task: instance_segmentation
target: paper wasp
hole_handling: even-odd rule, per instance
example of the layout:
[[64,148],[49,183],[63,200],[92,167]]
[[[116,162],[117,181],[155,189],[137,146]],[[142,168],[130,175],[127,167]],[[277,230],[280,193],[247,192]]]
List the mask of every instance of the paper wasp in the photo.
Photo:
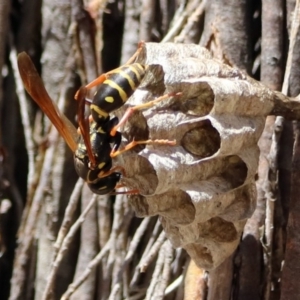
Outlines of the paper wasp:
[[[110,113],[115,110],[121,107],[134,92],[135,88],[139,85],[145,74],[146,66],[135,63],[133,64],[129,63],[121,67],[104,74],[103,74],[85,87],[80,88],[75,97],[79,101],[78,116],[78,120],[81,136],[79,136],[76,129],[63,113],[61,113],[55,103],[51,99],[46,90],[42,81],[31,60],[25,52],[19,54],[18,59],[19,71],[25,87],[27,91],[57,129],[68,145],[74,154],[75,168],[79,176],[85,180],[93,192],[99,194],[105,194],[109,193],[115,189],[121,177],[124,173],[124,169],[120,166],[112,167],[112,158],[132,148],[138,144],[157,144],[174,145],[175,142],[167,140],[156,140],[134,141],[125,146],[123,150],[118,150],[121,142],[122,135],[117,129],[124,124],[130,115],[136,110],[147,108],[162,100],[171,96],[176,96],[181,93],[173,93],[167,94],[145,104],[133,107],[127,110],[120,122],[117,117],[111,118]],[[96,85],[100,86],[92,101],[87,99],[87,90]],[[91,113],[93,120],[89,122],[84,115],[85,102],[90,102]]]

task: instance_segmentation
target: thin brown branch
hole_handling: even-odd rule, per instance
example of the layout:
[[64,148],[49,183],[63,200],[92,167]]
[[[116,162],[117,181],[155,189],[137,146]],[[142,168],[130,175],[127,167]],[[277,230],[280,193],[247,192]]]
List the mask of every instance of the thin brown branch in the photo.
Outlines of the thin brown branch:
[[[117,251],[119,250],[115,248],[120,237],[120,234],[127,232],[128,228],[128,224],[130,223],[131,219],[129,215],[123,214],[124,197],[123,196],[118,200],[116,200],[115,207],[115,216],[112,233],[110,239],[104,247],[99,253],[88,265],[84,272],[76,279],[74,283],[70,284],[67,291],[64,294],[61,299],[65,300],[69,298],[88,277],[99,264],[107,254],[109,250],[110,253],[110,258],[108,264],[112,265],[116,263],[116,260],[119,260]],[[118,285],[116,285],[115,289],[119,290]],[[119,266],[114,266],[118,271]],[[117,276],[112,279],[116,280]],[[129,212],[131,216],[133,212]],[[112,291],[113,295],[116,291]],[[125,253],[124,251],[121,252]]]
[[35,146],[33,142],[33,132],[30,123],[29,111],[30,111],[27,99],[26,98],[25,90],[19,73],[17,61],[17,54],[15,49],[10,50],[10,59],[13,69],[16,86],[16,90],[20,106],[20,110],[22,122],[24,130],[25,141],[28,158],[29,162],[28,161],[27,193],[29,197],[28,201],[31,201],[32,196],[35,183],[35,154],[34,152]]
[[[183,274],[178,277],[172,282],[171,282],[165,290],[165,294],[166,296],[176,290],[179,289],[180,286],[183,285],[184,281],[184,276]],[[191,298],[188,299],[192,300]]]
[[127,250],[126,256],[122,267],[120,270],[119,277],[123,273],[125,269],[132,260],[136,250],[143,236],[146,231],[151,218],[149,217],[145,218],[144,218],[142,222],[138,228],[137,229],[134,236],[133,237],[132,241],[131,241]]
[[270,296],[271,287],[272,283],[272,268],[273,246],[274,220],[274,215],[275,201],[278,200],[278,164],[279,144],[282,131],[282,118],[278,117],[275,122],[274,127],[274,132],[272,138],[272,142],[269,157],[268,156],[269,163],[268,186],[266,183],[266,208],[265,231],[266,240],[265,251],[266,279],[265,296],[268,300]]
[[298,122],[294,129],[295,135],[295,142],[293,152],[293,160],[292,175],[291,182],[292,180],[291,194],[290,207],[289,218],[287,228],[287,238],[286,245],[285,260],[282,272],[282,284],[281,299],[295,299],[299,296],[300,290],[297,279],[299,276],[299,266],[300,244],[300,237],[299,233],[300,223],[300,208],[299,201],[300,187],[299,183],[300,177],[300,127]]
[[[99,244],[99,248],[102,249],[109,240],[112,229],[113,216],[111,215],[112,207],[112,203],[111,199],[109,195],[105,195],[101,196],[99,194],[97,203],[98,213],[98,220]],[[103,258],[101,266],[98,268],[102,275],[101,283],[100,284],[101,288],[99,288],[100,292],[103,297],[103,299],[107,299],[110,292],[110,287],[111,273],[109,267],[107,267],[107,256]]]
[[206,0],[202,0],[199,4],[198,2],[196,7],[191,7],[191,14],[188,18],[186,24],[183,28],[179,34],[179,35],[174,38],[174,41],[180,43],[198,43],[201,34],[200,30],[201,30],[200,24],[199,24],[204,15],[206,4]]
[[55,260],[58,252],[71,226],[71,223],[74,218],[74,213],[78,205],[79,199],[80,199],[80,195],[84,182],[82,179],[78,179],[78,180],[74,188],[67,207],[65,211],[65,215],[57,237],[56,241],[54,245],[54,255],[53,260]]
[[97,204],[98,212],[98,220],[99,240],[99,245],[101,249],[105,244],[106,244],[109,239],[111,232],[112,218],[110,213],[112,205],[112,203],[111,199],[109,195],[103,195],[105,196],[100,196],[99,195]]
[[73,21],[76,26],[78,38],[78,46],[82,55],[87,82],[90,82],[97,77],[99,70],[97,66],[96,56],[95,49],[95,45],[93,25],[93,21],[87,11],[83,9],[82,0],[77,0],[72,2],[72,15]]
[[[2,43],[1,41],[0,50],[0,70],[2,70],[3,69],[7,42],[8,42],[9,17],[10,14],[9,14],[11,3],[9,0],[5,0],[1,3],[0,12],[0,36]],[[3,91],[3,85],[2,83],[3,77],[1,73],[0,80],[0,109],[2,112]],[[2,142],[2,137],[0,134],[0,143],[2,146],[3,140]]]
[[[252,44],[253,24],[251,4],[250,2],[238,2],[234,0],[223,0],[219,1],[209,1],[206,6],[204,30],[201,38],[200,45],[207,47],[210,51],[214,53],[214,57],[222,60],[228,63],[229,65],[234,66],[250,74],[252,65]],[[235,36],[235,43],[232,43],[232,36]]]
[[140,272],[145,272],[150,264],[154,259],[157,254],[161,248],[162,244],[165,242],[166,238],[165,232],[163,231],[162,231],[151,249],[146,257],[140,263]]
[[[260,273],[260,266],[262,262],[261,254],[262,250],[260,231],[262,224],[266,222],[266,232],[268,232],[267,243],[270,247],[270,237],[274,214],[274,203],[271,198],[266,206],[266,193],[268,198],[270,196],[265,189],[269,184],[268,190],[270,186],[268,175],[269,169],[268,160],[274,127],[275,117],[267,117],[265,125],[264,131],[259,141],[260,153],[260,160],[258,168],[258,180],[256,181],[257,193],[257,207],[252,217],[248,220],[244,230],[243,237],[239,250],[239,256],[242,262],[239,269],[239,273],[240,277],[239,282],[238,293],[241,298],[249,297],[254,299],[260,297],[260,287],[263,277]],[[267,0],[262,2],[262,24],[261,53],[258,57],[257,66],[261,65],[261,81],[271,89],[279,91],[281,88],[283,77],[283,61],[284,51],[283,47],[284,33],[284,9],[282,0],[271,1]],[[268,280],[266,285],[270,284],[271,264],[269,255],[270,249],[265,246],[265,258]],[[268,221],[265,221],[266,213]],[[269,291],[269,286],[265,289]]]
[[160,0],[159,3],[160,8],[160,12],[162,16],[161,26],[160,30],[161,29],[163,35],[166,33],[170,23],[170,16],[171,18],[170,9],[170,4],[168,0]]
[[[115,296],[118,292],[119,291],[122,280],[129,270],[127,270],[129,266],[129,265],[133,258],[137,248],[145,232],[146,231],[151,218],[149,217],[144,219],[136,231],[134,236],[128,247],[128,249],[126,249],[126,255],[121,266],[120,267],[118,271],[118,275],[117,276],[118,280],[115,282],[113,290],[110,296],[111,299],[115,299]],[[129,288],[129,284],[127,280],[126,281],[124,284],[124,290],[128,292]],[[125,297],[128,298],[128,295]]]
[[164,42],[169,42],[173,41],[176,36],[178,35],[185,23],[188,17],[189,14],[190,13],[185,10],[187,2],[188,1],[182,0],[175,14],[170,28],[168,32],[162,40],[161,42],[166,43]]
[[[287,120],[300,120],[300,104],[298,100],[294,98],[288,97],[283,94],[279,92],[274,92],[274,96],[273,100],[274,102],[274,106],[271,112],[270,111],[270,115],[281,116],[285,118]],[[285,89],[285,87],[282,88]]]
[[111,241],[108,241],[104,248],[102,248],[98,255],[89,263],[84,273],[82,273],[80,277],[75,282],[70,285],[69,285],[68,289],[61,298],[61,300],[66,300],[70,298],[70,297],[74,292],[86,279],[90,274],[96,267],[101,261],[105,255],[106,255],[109,250],[111,246]]
[[215,269],[210,272],[209,276],[208,287],[209,285],[208,291],[207,300],[222,299],[230,299],[231,289],[231,285],[233,277],[233,255],[229,257],[222,263],[222,264]]
[[262,38],[261,45],[262,49],[261,52],[261,82],[269,87],[274,90],[280,90],[281,88],[283,76],[283,30],[284,26],[283,22],[284,16],[284,1],[280,0],[268,0],[262,2]]
[[[14,264],[14,272],[12,278],[12,292],[10,296],[10,300],[19,299],[23,293],[25,288],[26,280],[26,273],[27,265],[30,259],[31,255],[30,251],[32,245],[36,230],[36,225],[38,221],[38,218],[42,204],[43,204],[44,194],[47,189],[47,187],[51,171],[52,171],[52,164],[54,153],[54,147],[50,147],[46,153],[39,184],[36,190],[29,213],[24,228],[20,237],[20,243],[17,250],[16,254],[16,258]],[[57,139],[58,135],[57,131],[53,127],[52,133],[52,137]]]
[[160,231],[161,231],[161,224],[159,220],[158,219],[153,230],[151,233],[151,237],[149,239],[146,247],[144,251],[140,260],[135,269],[134,274],[130,283],[130,286],[133,287],[136,285],[142,273],[141,272],[141,266],[143,263],[143,261],[148,254],[156,240]]
[[190,260],[188,267],[185,274],[184,291],[184,300],[202,300],[207,299],[207,292],[208,286],[207,288],[208,273],[203,269],[198,267],[193,260]]
[[142,3],[140,21],[140,26],[139,39],[147,42],[152,40],[151,39],[152,33],[154,20],[155,14],[155,1],[151,0],[143,0]]
[[163,299],[165,294],[165,291],[167,287],[170,278],[171,272],[171,264],[174,257],[174,250],[172,245],[169,241],[165,241],[167,242],[162,246],[161,251],[163,251],[165,256],[163,268],[159,284],[157,286],[155,293],[155,299]]
[[132,55],[136,50],[136,45],[140,42],[139,37],[139,30],[140,26],[139,17],[140,1],[134,0],[129,0],[125,2],[126,7],[125,8],[125,20],[124,27],[123,42],[121,60],[121,64],[124,64]]
[[[81,224],[80,237],[80,251],[77,258],[76,269],[73,281],[77,280],[85,270],[89,262],[96,256],[99,251],[98,235],[97,220],[97,209],[96,205],[94,205],[89,211],[85,218],[85,222]],[[73,294],[71,298],[72,300],[81,299],[92,300],[92,295],[94,295],[96,287],[97,277],[96,269],[94,269],[88,277]],[[92,193],[87,185],[85,185],[82,191],[82,209],[85,210],[89,205],[90,199],[95,197],[96,195]]]
[[[296,279],[299,275],[299,252],[300,247],[299,246],[300,242],[299,229],[300,226],[299,221],[300,216],[299,197],[299,180],[300,176],[299,167],[300,163],[299,159],[300,155],[300,138],[299,121],[294,124],[294,135],[295,139],[292,158],[291,183],[291,190],[289,208],[289,214],[287,228],[286,248],[285,257],[285,262],[282,271],[282,278],[281,282],[282,286],[281,293],[281,299],[292,299],[297,298],[300,292],[299,286]],[[288,68],[284,82],[286,91],[288,90],[293,95],[299,92],[299,50],[300,20],[300,1],[297,0],[292,21],[289,54],[287,62],[287,68]]]
[[299,1],[297,0],[295,8],[293,14],[290,37],[290,42],[287,60],[282,92],[287,95],[289,90],[292,92],[292,96],[298,95],[300,90],[299,87],[299,76],[293,67],[298,63],[299,59],[299,54],[297,50],[299,49],[300,21],[300,8]]
[[[157,299],[153,296],[156,295],[156,289],[159,284],[161,279],[161,275],[163,271],[165,258],[164,247],[165,246],[162,246],[159,251],[158,256],[155,267],[149,287],[147,290],[147,293],[145,298],[146,300],[155,299]],[[169,241],[165,241],[164,243],[169,243]]]
[[[270,297],[271,289],[274,283],[272,282],[273,278],[273,266],[272,262],[275,261],[273,253],[273,247],[275,219],[275,203],[277,212],[280,208],[280,199],[278,185],[278,164],[279,142],[283,126],[284,119],[281,117],[277,117],[275,121],[275,125],[269,157],[269,180],[268,185],[266,185],[267,206],[266,225],[266,246],[267,250],[266,257],[267,275],[265,293],[266,300]],[[292,69],[293,56],[295,49],[296,37],[299,31],[299,25],[300,9],[299,2],[298,0],[295,9],[291,32],[290,44],[282,91],[286,95],[290,86],[290,76]],[[289,110],[294,113],[300,105],[296,101],[291,102],[287,101],[284,101],[284,95],[277,93],[276,94],[285,105],[290,106]],[[279,105],[275,96],[275,103],[274,108],[278,109]],[[288,119],[289,112],[283,116]],[[277,231],[281,231],[280,227]]]
[[52,268],[48,278],[46,287],[42,299],[46,300],[47,299],[51,298],[52,291],[55,278],[56,274],[57,276],[57,271],[61,262],[69,247],[69,246],[74,238],[76,233],[79,229],[82,224],[85,220],[86,216],[90,210],[96,203],[97,196],[95,195],[94,195],[89,204],[85,209],[77,220],[72,226],[70,230],[64,239],[58,252],[54,262],[52,264]]

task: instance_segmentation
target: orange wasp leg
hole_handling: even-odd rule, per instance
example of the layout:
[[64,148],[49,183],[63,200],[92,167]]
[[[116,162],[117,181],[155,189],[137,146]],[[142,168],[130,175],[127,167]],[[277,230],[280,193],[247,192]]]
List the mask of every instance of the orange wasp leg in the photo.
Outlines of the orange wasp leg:
[[[119,166],[116,166],[114,167],[108,171],[99,175],[98,177],[101,178],[108,176],[113,173],[113,172],[118,171],[122,173],[122,176],[126,176],[125,169],[123,167]],[[132,194],[139,194],[139,190],[138,189],[135,189],[131,190],[122,192],[118,192],[110,193],[110,195],[114,195],[125,194],[123,195]],[[120,184],[117,184],[115,188],[117,189],[118,188],[127,187],[123,184],[119,183]]]
[[115,136],[116,133],[119,128],[124,125],[129,118],[135,111],[140,110],[146,109],[152,107],[157,103],[170,97],[175,96],[179,96],[183,93],[179,92],[176,92],[178,93],[169,93],[161,96],[156,99],[153,100],[143,104],[137,105],[133,107],[129,107],[126,111],[122,118],[117,125],[112,128],[111,133],[110,131],[111,136]]
[[121,173],[123,175],[121,176],[126,176],[126,174],[125,169],[121,166],[115,166],[113,167],[109,170],[106,172],[99,172],[101,173],[97,176],[100,178],[103,178],[108,176],[117,171]]
[[[138,189],[135,189],[131,190],[122,192],[118,192],[110,193],[110,195],[132,195],[139,194],[139,190]],[[125,187],[127,186],[121,184],[117,184],[116,188],[120,188]]]
[[131,149],[137,145],[144,144],[152,144],[167,145],[172,146],[176,145],[176,141],[175,140],[173,141],[162,139],[158,139],[154,140],[148,139],[150,140],[140,141],[135,141],[135,140],[126,145],[123,149],[115,151],[114,148],[111,152],[110,156],[113,158]]

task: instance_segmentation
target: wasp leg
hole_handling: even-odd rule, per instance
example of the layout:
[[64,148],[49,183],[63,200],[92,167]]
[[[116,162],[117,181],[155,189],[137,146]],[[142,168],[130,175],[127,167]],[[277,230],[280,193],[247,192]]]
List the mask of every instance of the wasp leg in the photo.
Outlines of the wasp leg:
[[[90,89],[96,86],[101,84],[108,78],[110,73],[114,72],[120,68],[116,68],[118,69],[115,69],[107,73],[102,74],[91,82],[86,85],[85,87],[86,89]],[[77,91],[74,97],[76,101],[77,99],[78,101],[78,97],[79,91]],[[90,100],[87,100],[87,102],[90,102]]]
[[[138,189],[134,189],[132,190],[120,192],[114,192],[109,194],[112,195],[119,195],[121,194],[126,195],[130,195],[139,194],[139,190]],[[126,187],[125,185],[121,184],[117,184],[115,188],[117,189],[118,188]]]
[[107,177],[116,171],[120,173],[121,173],[122,176],[126,176],[126,174],[125,169],[121,166],[115,166],[109,170],[105,172],[101,172],[98,174],[98,178],[102,178]]
[[132,64],[140,53],[145,43],[144,41],[140,41],[138,44],[138,47],[136,51],[129,59],[125,64],[126,65]]
[[173,141],[162,139],[158,139],[154,140],[148,139],[150,140],[140,141],[133,141],[126,145],[123,149],[119,150],[112,149],[110,156],[113,158],[131,149],[137,145],[144,144],[152,144],[167,145],[172,146],[176,145],[176,141],[175,140]]
[[149,108],[153,106],[157,103],[170,97],[180,96],[183,93],[179,92],[176,92],[178,93],[169,93],[161,96],[153,100],[143,104],[134,106],[135,107],[129,107],[126,111],[122,118],[116,126],[114,126],[110,132],[110,136],[114,136],[119,128],[124,125],[129,118],[135,111]]
[[[121,143],[122,135],[120,132],[115,132],[117,133],[113,136],[109,135],[109,143],[113,143],[113,149],[117,150],[119,147]],[[108,121],[105,125],[104,131],[106,132],[110,132],[114,126],[116,126],[119,122],[118,118],[116,117],[114,117]]]
[[[87,89],[91,89],[93,87],[98,85],[102,83],[107,79],[107,74],[109,73],[106,73],[102,74],[91,82],[84,87]],[[74,95],[75,100],[79,100],[78,99],[79,90],[78,90],[75,95],[75,97]]]
[[[116,69],[110,71],[106,73],[102,74],[98,77],[89,83],[85,86],[86,89],[90,89],[103,83],[108,78],[111,73],[113,73],[117,72],[120,68],[116,68]],[[78,95],[79,91],[77,91],[74,97],[77,101],[78,98]],[[88,99],[87,102],[90,102]]]

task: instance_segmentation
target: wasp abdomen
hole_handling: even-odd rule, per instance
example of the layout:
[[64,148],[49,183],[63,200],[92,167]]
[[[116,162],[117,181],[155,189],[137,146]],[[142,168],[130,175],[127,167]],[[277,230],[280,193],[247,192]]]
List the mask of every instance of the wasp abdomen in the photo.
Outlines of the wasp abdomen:
[[128,99],[134,92],[141,82],[144,77],[145,73],[146,66],[136,63],[130,65],[126,65],[117,69],[114,71],[109,73],[108,78],[100,86],[94,97],[93,102],[91,106],[91,111],[93,118],[96,122],[100,122],[108,117],[109,113],[121,107]]

